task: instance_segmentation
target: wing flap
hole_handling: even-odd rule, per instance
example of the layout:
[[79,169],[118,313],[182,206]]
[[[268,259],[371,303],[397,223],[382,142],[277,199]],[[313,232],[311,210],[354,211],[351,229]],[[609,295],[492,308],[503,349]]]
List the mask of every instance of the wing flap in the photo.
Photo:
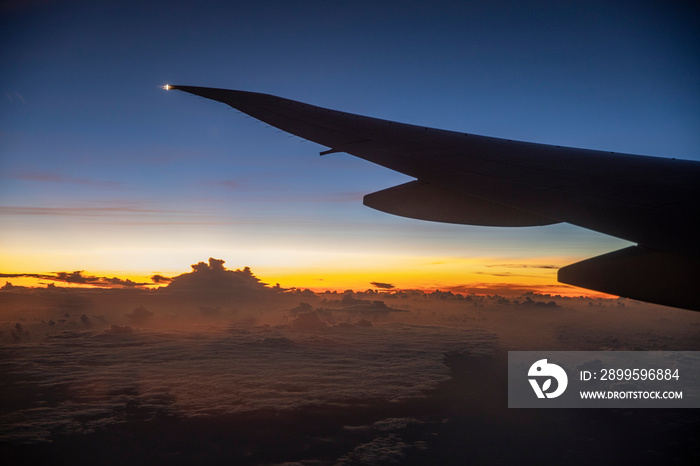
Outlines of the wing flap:
[[431,184],[419,181],[412,181],[407,183],[370,194],[366,195],[363,200],[364,205],[380,211],[408,218],[448,223],[472,225],[510,227],[537,226],[559,223],[546,217],[476,197],[466,195],[437,187]]

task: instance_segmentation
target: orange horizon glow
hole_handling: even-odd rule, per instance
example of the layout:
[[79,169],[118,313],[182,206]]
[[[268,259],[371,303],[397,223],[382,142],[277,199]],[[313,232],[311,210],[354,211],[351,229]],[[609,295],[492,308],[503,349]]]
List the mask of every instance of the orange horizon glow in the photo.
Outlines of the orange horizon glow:
[[[350,290],[357,292],[372,290],[389,293],[412,290],[428,293],[439,291],[465,295],[488,295],[519,296],[528,292],[539,294],[565,297],[616,298],[616,296],[563,284],[556,282],[556,272],[537,277],[520,277],[520,281],[512,279],[487,280],[475,273],[453,276],[441,274],[433,276],[424,273],[398,272],[387,271],[374,273],[362,272],[307,272],[300,270],[290,270],[280,273],[266,269],[259,273],[252,269],[255,276],[271,287],[278,284],[284,289],[308,289],[315,293],[336,292],[340,293]],[[4,277],[4,283],[0,280],[0,286],[9,283],[16,287],[45,288],[52,283],[55,287],[92,290],[107,289],[156,289],[167,285],[167,283],[154,283],[151,278],[154,274],[126,274],[112,271],[104,272],[95,272],[83,271],[84,276],[115,278],[131,281],[142,285],[131,287],[125,286],[85,284],[67,282],[56,278],[16,277]],[[171,278],[187,272],[158,273]],[[385,283],[394,286],[391,288],[383,288],[372,283]]]

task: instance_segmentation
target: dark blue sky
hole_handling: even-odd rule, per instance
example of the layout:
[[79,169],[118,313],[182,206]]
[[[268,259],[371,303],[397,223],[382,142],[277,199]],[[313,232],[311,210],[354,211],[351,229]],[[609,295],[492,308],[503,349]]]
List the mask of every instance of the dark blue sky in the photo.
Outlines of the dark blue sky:
[[640,154],[700,160],[700,14],[688,3],[642,2],[389,2],[385,1],[319,2],[68,2],[36,1],[2,7],[0,95],[0,258],[8,271],[70,270],[80,268],[129,272],[177,269],[212,255],[225,257],[231,266],[249,265],[271,271],[299,267],[320,273],[331,263],[359,270],[370,262],[431,258],[487,256],[495,261],[545,259],[564,265],[568,260],[615,248],[622,242],[567,226],[512,231],[422,223],[381,214],[361,206],[361,195],[403,182],[404,177],[343,154],[318,158],[319,146],[280,134],[217,103],[158,88],[167,83],[230,88],[266,92],[327,107],[394,120],[499,137]]

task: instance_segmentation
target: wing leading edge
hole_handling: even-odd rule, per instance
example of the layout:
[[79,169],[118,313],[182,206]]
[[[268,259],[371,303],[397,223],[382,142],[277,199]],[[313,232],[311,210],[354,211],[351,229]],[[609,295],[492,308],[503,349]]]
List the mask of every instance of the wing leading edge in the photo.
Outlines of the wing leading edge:
[[328,147],[322,154],[345,152],[414,177],[416,181],[365,196],[364,204],[382,211],[406,217],[442,222],[497,226],[530,226],[566,222],[633,242],[637,246],[587,260],[559,269],[559,282],[656,303],[700,311],[700,299],[694,296],[694,288],[700,281],[700,230],[696,222],[700,207],[700,162],[579,149],[507,140],[405,124],[332,110],[270,95],[251,92],[188,86],[167,86],[220,102],[287,132]]

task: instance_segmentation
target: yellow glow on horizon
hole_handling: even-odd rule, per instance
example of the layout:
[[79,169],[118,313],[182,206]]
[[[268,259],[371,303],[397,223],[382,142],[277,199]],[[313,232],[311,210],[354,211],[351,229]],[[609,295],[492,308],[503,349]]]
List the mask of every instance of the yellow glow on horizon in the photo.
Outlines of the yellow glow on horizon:
[[[519,295],[527,291],[532,291],[536,293],[567,296],[610,297],[614,296],[557,283],[555,276],[538,280],[487,280],[477,274],[463,274],[456,277],[451,275],[433,275],[408,271],[379,271],[375,272],[357,271],[353,272],[343,271],[316,271],[290,270],[277,273],[271,270],[263,270],[259,272],[253,269],[253,273],[263,282],[273,286],[278,283],[283,288],[309,289],[317,293],[352,290],[357,292],[372,289],[381,291],[417,290],[428,292],[438,290],[466,294],[495,295]],[[44,278],[26,277],[13,277],[3,280],[15,286],[33,287],[42,288],[51,283],[59,287],[82,288],[88,289],[105,288],[91,285],[68,283]],[[85,271],[84,276],[115,278],[144,284],[144,288],[155,288],[166,285],[153,283],[150,275],[136,274],[128,274],[106,271]],[[393,289],[385,289],[372,285],[372,282],[395,285]],[[179,275],[183,271],[172,273],[159,273],[164,276],[171,277]]]
[[[172,258],[167,254],[150,257],[142,250],[140,255],[132,251],[111,261],[112,268],[106,269],[97,265],[106,263],[108,258],[97,253],[98,261],[93,250],[92,260],[84,255],[70,255],[19,257],[9,254],[0,254],[1,272],[7,274],[26,274],[51,275],[61,272],[83,271],[83,276],[117,278],[143,284],[147,289],[164,285],[151,282],[151,277],[156,274],[170,278],[191,271],[190,264],[207,260],[209,256],[226,261],[225,267],[232,271],[248,266],[261,281],[272,286],[279,283],[282,288],[310,289],[315,292],[378,289],[371,282],[391,284],[398,290],[416,289],[426,291],[436,290],[484,294],[518,294],[526,291],[573,296],[608,296],[599,293],[558,283],[556,277],[557,268],[576,261],[570,257],[519,258],[487,257],[433,257],[330,253],[313,256],[297,252],[288,258],[281,250],[274,253],[257,253],[246,259],[232,251],[209,254],[193,253],[185,254],[199,259],[180,259],[174,262],[183,264],[174,268]],[[43,287],[50,283],[60,286],[77,286],[65,282],[38,277],[4,277],[0,285],[9,282],[16,286]],[[165,265],[166,257],[170,265]]]
[[416,289],[426,291],[440,290],[481,294],[516,293],[531,290],[535,292],[576,296],[583,295],[591,295],[593,292],[558,283],[556,277],[557,267],[567,263],[567,259],[555,258],[547,258],[529,262],[504,264],[502,259],[498,260],[487,258],[410,258],[383,265],[378,261],[369,271],[366,267],[360,267],[348,265],[343,267],[288,268],[270,267],[252,268],[253,272],[264,282],[274,286],[277,282],[284,288],[294,287],[302,289],[308,288],[315,292],[376,289],[372,282],[391,284],[396,290]]

